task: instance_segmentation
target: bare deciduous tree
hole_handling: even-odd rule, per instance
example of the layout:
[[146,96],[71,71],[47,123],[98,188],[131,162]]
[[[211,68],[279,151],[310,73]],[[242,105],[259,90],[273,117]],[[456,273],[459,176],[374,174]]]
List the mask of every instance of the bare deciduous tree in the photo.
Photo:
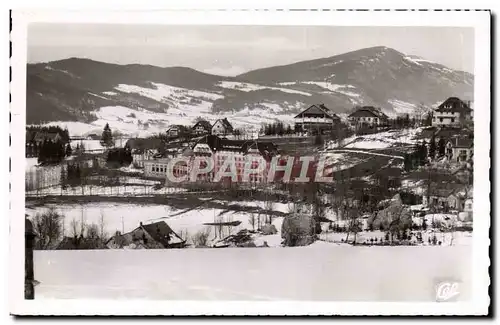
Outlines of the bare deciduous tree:
[[196,248],[197,247],[206,247],[208,242],[208,239],[210,235],[211,229],[210,227],[205,227],[204,229],[199,231],[193,236],[192,241]]
[[257,223],[256,217],[254,213],[251,213],[248,220],[250,225],[252,226],[252,230],[255,231],[255,227],[256,221]]
[[49,209],[47,212],[35,215],[32,221],[34,229],[38,236],[35,246],[38,249],[50,249],[54,248],[54,245],[57,244],[63,234],[62,233],[62,224],[64,216],[53,209]]

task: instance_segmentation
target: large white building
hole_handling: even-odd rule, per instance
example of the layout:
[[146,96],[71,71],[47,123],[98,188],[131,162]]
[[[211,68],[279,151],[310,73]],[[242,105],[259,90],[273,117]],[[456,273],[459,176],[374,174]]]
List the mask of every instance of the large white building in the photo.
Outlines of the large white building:
[[457,126],[465,124],[468,121],[472,121],[472,110],[469,103],[466,103],[458,98],[454,97],[451,97],[446,100],[433,112],[432,125],[435,126]]

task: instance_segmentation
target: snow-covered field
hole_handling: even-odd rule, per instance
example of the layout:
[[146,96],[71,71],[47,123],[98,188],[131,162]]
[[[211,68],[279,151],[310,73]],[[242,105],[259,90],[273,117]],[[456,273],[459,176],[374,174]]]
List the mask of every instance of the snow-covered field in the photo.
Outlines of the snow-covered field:
[[36,287],[36,299],[69,299],[73,298],[108,299],[193,300],[282,300],[349,301],[409,301],[434,302],[436,298],[435,286],[437,281],[445,279],[457,279],[461,281],[459,301],[471,299],[472,280],[471,275],[471,247],[463,246],[438,247],[351,247],[320,242],[307,247],[283,248],[242,248],[158,250],[47,251],[35,251],[34,258],[35,279],[41,282]]

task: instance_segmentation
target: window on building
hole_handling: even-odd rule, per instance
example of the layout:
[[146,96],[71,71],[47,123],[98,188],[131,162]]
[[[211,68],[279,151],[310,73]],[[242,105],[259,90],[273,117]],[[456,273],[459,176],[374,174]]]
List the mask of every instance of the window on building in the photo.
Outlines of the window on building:
[[455,122],[455,118],[451,118],[451,123],[454,123]]
[[443,118],[439,118],[439,121],[442,122],[443,122]]

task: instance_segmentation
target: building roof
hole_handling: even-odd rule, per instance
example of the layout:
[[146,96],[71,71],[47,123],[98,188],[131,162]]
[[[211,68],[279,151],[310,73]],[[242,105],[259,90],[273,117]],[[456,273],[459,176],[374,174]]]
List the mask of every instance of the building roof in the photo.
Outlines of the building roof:
[[237,140],[223,139],[215,135],[208,135],[201,138],[193,147],[193,149],[199,144],[207,144],[210,149],[213,153],[224,150],[225,151],[230,151],[242,153],[247,153],[251,149],[257,149],[263,157],[269,157],[274,155],[278,152],[277,146],[273,142],[253,140]]
[[332,118],[333,119],[340,119],[335,113],[323,104],[313,104],[295,116],[294,118],[298,118],[301,115],[307,112],[311,114],[325,114]]
[[456,97],[451,97],[447,99],[441,104],[438,107],[435,111],[438,112],[448,112],[455,113],[457,112],[462,114],[465,113],[469,113],[472,111],[468,104]]
[[198,126],[202,126],[205,130],[210,131],[212,127],[212,125],[206,120],[200,120],[194,124],[193,129],[194,129]]
[[161,244],[166,247],[170,241],[172,235],[176,237],[182,241],[182,239],[170,228],[166,222],[162,221],[153,223],[150,224],[142,225],[142,229],[148,233],[155,241]]
[[372,106],[364,106],[362,107],[358,107],[354,112],[349,115],[349,117],[377,117],[383,119],[388,119],[388,116],[379,109]]
[[436,138],[440,138],[449,139],[455,137],[455,136],[468,137],[472,138],[473,136],[473,132],[465,128],[453,127],[441,127],[435,134]]
[[223,119],[219,119],[213,124],[212,128],[219,122],[221,122],[225,129],[229,132],[233,132],[234,130],[233,126],[231,124],[228,120],[229,119],[225,118]]
[[131,150],[131,151],[135,153],[139,152],[141,153],[147,150],[158,149],[159,149],[163,146],[163,142],[161,139],[157,138],[131,138],[126,142],[125,146],[128,146]]

